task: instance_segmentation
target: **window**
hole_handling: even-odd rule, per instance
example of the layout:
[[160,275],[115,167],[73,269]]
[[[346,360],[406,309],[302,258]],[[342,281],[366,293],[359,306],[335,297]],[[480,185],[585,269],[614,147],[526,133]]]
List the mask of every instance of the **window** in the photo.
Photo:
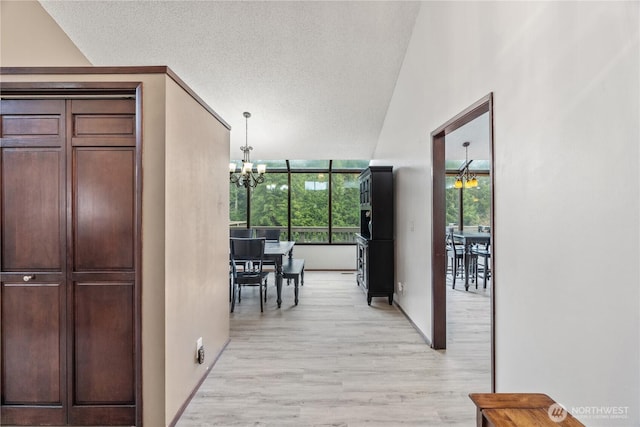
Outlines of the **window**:
[[490,192],[491,188],[489,175],[477,175],[478,187],[463,190],[463,211],[464,215],[463,224],[465,228],[471,228],[477,230],[478,226],[490,226],[490,209],[491,199]]
[[249,226],[253,228],[277,228],[281,230],[281,238],[294,240],[299,243],[331,243],[342,244],[355,243],[354,234],[359,231],[359,189],[358,176],[361,171],[368,166],[368,161],[356,160],[333,161],[329,160],[288,160],[284,161],[257,161],[253,163],[267,163],[266,181],[249,192],[243,187],[239,188],[234,184],[230,184],[230,225]]
[[[251,203],[250,207],[251,213],[251,227],[256,228],[279,228],[281,231],[281,239],[286,240],[288,237],[287,231],[288,225],[288,177],[286,172],[268,172],[266,181],[251,190]],[[246,189],[242,188],[238,190],[246,193]]]
[[229,205],[230,221],[230,226],[246,226],[247,218],[247,203],[246,192],[244,188],[240,188],[233,184],[230,187]]
[[360,194],[358,177],[359,173],[334,173],[332,176],[332,242],[339,243],[350,243],[354,242],[354,234],[360,231],[359,227],[360,223],[359,198]]
[[446,203],[446,223],[447,227],[457,227],[460,220],[459,218],[460,208],[460,190],[455,188],[454,185],[456,177],[451,175],[446,175],[446,193],[445,197]]
[[455,227],[457,230],[461,223],[463,229],[472,230],[477,230],[478,226],[490,226],[491,187],[490,182],[490,176],[486,173],[477,172],[478,187],[472,188],[464,188],[458,189],[454,188],[455,175],[449,173],[446,177],[446,223],[447,227]]
[[319,243],[329,243],[329,222],[328,218],[329,210],[329,195],[327,179],[322,173],[306,173],[292,172],[291,177],[291,231],[293,239],[297,242],[306,243],[310,242]]

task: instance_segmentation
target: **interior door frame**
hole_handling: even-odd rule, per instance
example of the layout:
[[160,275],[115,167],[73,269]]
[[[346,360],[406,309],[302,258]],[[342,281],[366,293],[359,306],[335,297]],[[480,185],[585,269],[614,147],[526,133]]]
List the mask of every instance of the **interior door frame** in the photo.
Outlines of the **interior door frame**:
[[[135,368],[135,397],[136,401],[135,416],[136,426],[141,426],[143,421],[142,380],[142,245],[142,121],[142,82],[0,82],[0,92],[3,98],[18,98],[25,99],[52,98],[71,99],[75,98],[90,99],[102,99],[106,97],[115,97],[130,96],[135,98],[136,154],[135,158],[136,168],[135,183],[137,189],[135,199],[135,224],[134,261],[135,265],[134,288],[134,328],[135,340],[134,344],[135,354],[134,364]],[[70,403],[71,396],[65,398]],[[67,411],[70,406],[67,402]]]
[[[431,347],[435,349],[446,349],[447,324],[446,301],[446,278],[447,256],[445,241],[446,218],[445,209],[445,136],[485,113],[489,112],[489,139],[491,198],[490,202],[491,210],[490,222],[492,237],[492,252],[495,253],[494,196],[495,191],[494,172],[494,164],[493,99],[493,92],[490,93],[474,103],[439,127],[431,133],[432,157],[432,262],[432,278],[431,282],[432,300],[432,328],[431,332],[432,342]],[[491,341],[491,390],[495,392],[495,290],[496,276],[494,266],[494,256],[490,260],[492,274],[491,283],[492,288],[490,297]]]

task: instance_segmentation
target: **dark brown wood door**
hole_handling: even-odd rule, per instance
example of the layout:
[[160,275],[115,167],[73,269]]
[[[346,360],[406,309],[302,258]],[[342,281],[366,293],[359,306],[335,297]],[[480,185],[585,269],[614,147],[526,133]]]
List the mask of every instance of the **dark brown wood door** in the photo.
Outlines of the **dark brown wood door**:
[[102,100],[2,100],[1,214],[2,330],[2,422],[19,425],[136,425],[136,394],[139,374],[136,370],[139,333],[135,326],[139,317],[136,288],[139,213],[137,185],[139,160],[136,144],[135,100],[129,99]]
[[136,165],[135,104],[133,100],[72,100],[70,126],[72,131],[69,155],[70,168],[68,178],[72,198],[71,217],[72,238],[71,249],[71,272],[69,306],[73,308],[69,346],[69,362],[71,394],[69,420],[72,425],[91,425],[100,424],[135,425],[136,406],[135,391],[135,326],[136,212]]
[[3,100],[0,105],[2,114],[0,164],[0,275],[1,341],[2,355],[1,374],[2,378],[0,416],[3,424],[66,424],[66,416],[66,251],[65,162],[65,102],[61,100]]

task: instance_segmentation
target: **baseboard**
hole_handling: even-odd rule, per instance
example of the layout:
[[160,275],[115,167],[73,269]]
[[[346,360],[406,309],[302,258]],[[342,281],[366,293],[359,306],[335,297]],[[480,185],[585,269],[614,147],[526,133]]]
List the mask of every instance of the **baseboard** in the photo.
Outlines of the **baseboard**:
[[213,362],[205,371],[203,375],[198,382],[190,394],[180,408],[170,423],[168,427],[175,427],[180,418],[195,395],[209,374],[211,370],[215,365],[231,340],[229,338],[216,356]]
[[427,345],[431,346],[431,342],[429,338],[422,332],[412,320],[406,313],[398,303],[394,301],[394,304],[410,323],[413,327],[423,339]]

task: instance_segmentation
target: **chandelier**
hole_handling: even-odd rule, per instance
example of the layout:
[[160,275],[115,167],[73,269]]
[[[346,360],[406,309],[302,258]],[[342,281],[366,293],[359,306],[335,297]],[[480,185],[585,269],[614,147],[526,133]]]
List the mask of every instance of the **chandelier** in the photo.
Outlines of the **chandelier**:
[[240,173],[236,173],[236,163],[233,162],[229,163],[230,178],[230,182],[235,184],[239,187],[252,188],[265,181],[264,175],[266,171],[266,165],[262,164],[257,165],[256,169],[257,173],[254,173],[253,168],[253,164],[250,160],[250,151],[254,148],[248,145],[248,119],[252,115],[248,112],[243,113],[246,123],[246,134],[245,145],[240,147],[243,152],[242,168],[241,168]]
[[470,163],[471,163],[468,159],[468,148],[471,143],[467,141],[462,144],[465,149],[465,162],[456,178],[456,180],[454,184],[454,188],[462,188],[464,185],[464,188],[473,188],[478,186],[478,182],[476,176],[470,172],[469,167]]

